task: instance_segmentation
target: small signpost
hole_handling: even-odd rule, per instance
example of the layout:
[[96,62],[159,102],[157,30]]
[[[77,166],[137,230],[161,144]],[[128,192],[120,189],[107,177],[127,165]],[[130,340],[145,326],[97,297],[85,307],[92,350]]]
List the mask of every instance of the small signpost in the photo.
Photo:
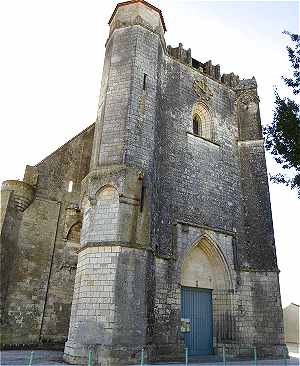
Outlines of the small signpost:
[[181,332],[185,333],[190,332],[191,332],[191,320],[186,318],[181,318]]
[[188,348],[185,348],[185,366],[189,365],[188,364]]

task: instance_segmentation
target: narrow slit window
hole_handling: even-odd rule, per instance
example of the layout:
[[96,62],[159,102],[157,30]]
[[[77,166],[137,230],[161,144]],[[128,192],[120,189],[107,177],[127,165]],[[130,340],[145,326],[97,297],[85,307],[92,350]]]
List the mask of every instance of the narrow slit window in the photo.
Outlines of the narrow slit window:
[[146,91],[147,85],[147,74],[144,74],[143,83],[143,90]]
[[199,129],[199,121],[197,117],[194,117],[193,122],[193,133],[194,135],[198,135],[198,137],[200,132]]
[[144,204],[144,199],[145,189],[144,184],[142,184],[141,191],[140,206],[140,212],[144,211],[143,210]]
[[68,190],[68,192],[72,192],[73,190],[73,181],[69,181]]

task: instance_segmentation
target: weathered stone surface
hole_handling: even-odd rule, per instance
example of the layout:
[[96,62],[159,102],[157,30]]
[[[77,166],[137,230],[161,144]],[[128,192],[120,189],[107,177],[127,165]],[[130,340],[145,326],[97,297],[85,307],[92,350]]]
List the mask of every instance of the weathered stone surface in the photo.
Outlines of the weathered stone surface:
[[7,180],[9,181],[4,181],[1,186],[1,190],[2,192],[9,191],[13,191],[14,195],[15,205],[18,210],[22,212],[31,204],[34,198],[35,190],[34,192],[34,187],[22,181],[14,180]]
[[[21,220],[21,213],[17,208],[13,191],[1,191],[0,224],[0,247],[1,245],[0,268],[0,308],[1,324],[5,324],[7,322],[6,315],[8,290],[15,266],[15,256]],[[1,342],[6,341],[1,332],[1,334]]]
[[[16,260],[15,272],[4,278],[6,305],[5,343],[60,342],[66,339],[70,309],[72,304],[69,332],[64,357],[70,363],[86,363],[89,349],[98,364],[109,365],[138,362],[141,349],[145,349],[145,360],[169,360],[183,357],[184,341],[180,330],[181,308],[181,286],[212,289],[213,345],[216,354],[224,344],[234,354],[238,354],[240,347],[256,347],[259,356],[281,356],[285,350],[277,266],[256,83],[255,79],[242,80],[232,73],[221,77],[219,65],[193,59],[190,49],[166,47],[163,37],[165,28],[160,11],[143,1],[131,1],[118,6],[111,19],[103,71],[97,122],[33,168],[28,166],[23,180],[35,188],[36,198],[20,217],[13,205],[13,193],[4,192],[4,266]],[[9,222],[21,220],[20,230],[9,231]],[[24,329],[30,325],[32,331],[27,339]],[[73,181],[73,191],[68,193],[69,181]]]
[[[1,218],[1,313],[2,317],[1,330],[1,342],[3,346],[9,347],[15,344],[35,344],[43,342],[50,343],[64,343],[68,331],[75,273],[77,262],[77,251],[79,247],[79,236],[75,234],[76,224],[81,225],[82,217],[80,210],[80,186],[82,178],[88,173],[89,168],[94,129],[93,125],[34,167],[27,166],[23,182],[13,182],[9,181],[2,187]],[[22,205],[22,210],[18,209],[20,201],[17,196],[28,198],[26,206]],[[68,192],[68,183],[73,180],[73,192]],[[34,192],[35,198],[31,204]]]

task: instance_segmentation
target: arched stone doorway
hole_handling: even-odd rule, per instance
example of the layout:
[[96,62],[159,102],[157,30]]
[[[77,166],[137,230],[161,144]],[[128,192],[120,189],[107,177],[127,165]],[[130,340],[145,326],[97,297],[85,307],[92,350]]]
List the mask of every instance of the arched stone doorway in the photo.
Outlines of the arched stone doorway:
[[183,330],[189,330],[189,325],[185,324],[190,321],[190,332],[183,333],[186,346],[192,355],[212,354],[220,344],[232,342],[233,338],[232,303],[232,285],[230,273],[224,257],[217,244],[207,236],[203,236],[191,246],[182,262],[181,271],[181,301],[182,323]]

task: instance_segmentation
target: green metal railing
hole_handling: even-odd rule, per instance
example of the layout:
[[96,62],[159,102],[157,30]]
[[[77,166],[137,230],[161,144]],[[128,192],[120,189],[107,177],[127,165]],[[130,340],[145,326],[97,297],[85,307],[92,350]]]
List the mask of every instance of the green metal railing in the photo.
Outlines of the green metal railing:
[[225,366],[226,364],[226,351],[224,345],[222,348],[222,357],[223,365]]
[[143,366],[144,364],[144,348],[142,348],[141,353],[141,360],[140,365]]
[[[239,350],[239,355],[241,350],[247,351],[248,349],[251,359],[250,361],[252,365],[252,360],[253,362],[253,366],[257,366],[257,351],[256,347],[240,347]],[[218,347],[221,351],[221,355],[222,361],[219,362],[223,364],[223,366],[226,366],[228,361],[230,360],[230,352],[227,352],[226,347],[225,345]],[[144,366],[145,356],[145,351],[143,347],[140,351],[140,366]],[[29,356],[27,360],[29,359],[28,363],[24,363],[29,366],[33,366],[34,351],[31,351]],[[93,366],[93,352],[90,350],[88,353],[88,366]],[[185,348],[185,366],[188,366],[189,362],[189,352],[188,348]],[[288,364],[289,354],[287,353],[289,352],[285,353],[282,365],[287,366]]]
[[188,348],[185,348],[185,366],[189,365],[188,364]]
[[92,353],[92,351],[89,351],[88,354],[88,366],[93,366]]
[[34,351],[31,351],[30,355],[29,360],[28,366],[32,366],[33,359]]
[[[239,353],[241,356],[240,351],[243,350],[249,351],[248,356],[249,354],[251,364],[253,364],[253,366],[258,366],[257,351],[256,347],[239,347]],[[222,361],[215,361],[215,363],[219,363],[223,365],[224,366],[226,366],[230,359],[233,361],[230,356],[231,356],[231,353],[227,351],[226,346],[217,347],[217,348],[221,348],[221,355]],[[282,365],[287,366],[289,357],[288,352],[284,354],[284,356]],[[188,352],[188,348],[185,348],[185,366],[189,365]]]

